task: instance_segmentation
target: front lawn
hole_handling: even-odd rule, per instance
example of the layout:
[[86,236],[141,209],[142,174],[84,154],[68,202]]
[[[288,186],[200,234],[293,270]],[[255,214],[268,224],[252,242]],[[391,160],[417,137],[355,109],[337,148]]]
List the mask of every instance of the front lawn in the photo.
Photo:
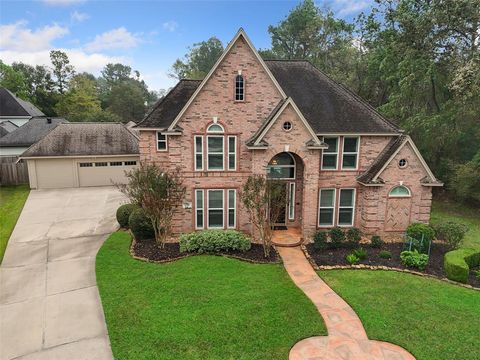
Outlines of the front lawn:
[[0,264],[1,262],[10,236],[14,228],[18,218],[22,210],[29,193],[29,189],[28,185],[22,185],[18,186],[10,186],[0,187]]
[[322,318],[312,303],[292,282],[281,264],[254,264],[217,256],[195,256],[165,264],[147,263],[132,259],[128,252],[130,237],[128,233],[118,232],[110,236],[98,253],[96,266],[97,278],[114,356],[119,359],[286,359],[290,348],[300,339],[317,335],[327,335]]
[[319,271],[320,276],[341,296],[352,306],[359,316],[370,338],[390,342],[401,346],[409,351],[419,360],[436,360],[440,359],[459,360],[480,359],[480,334],[479,330],[480,308],[480,292],[463,288],[440,281],[391,271],[343,270]]

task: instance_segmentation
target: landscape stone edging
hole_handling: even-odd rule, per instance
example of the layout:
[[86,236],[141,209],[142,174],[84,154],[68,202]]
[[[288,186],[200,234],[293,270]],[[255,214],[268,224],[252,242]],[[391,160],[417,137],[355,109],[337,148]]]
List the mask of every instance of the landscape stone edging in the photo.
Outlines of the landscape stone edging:
[[308,251],[304,245],[301,245],[301,248],[305,255],[307,259],[315,270],[339,270],[352,269],[375,270],[380,270],[400,272],[407,273],[423,277],[427,277],[432,278],[465,288],[471,289],[476,291],[480,291],[480,288],[474,287],[468,284],[465,284],[453,281],[447,278],[443,278],[433,275],[407,269],[403,269],[391,267],[383,266],[375,266],[362,264],[356,265],[322,265],[318,266],[311,256],[309,255]]

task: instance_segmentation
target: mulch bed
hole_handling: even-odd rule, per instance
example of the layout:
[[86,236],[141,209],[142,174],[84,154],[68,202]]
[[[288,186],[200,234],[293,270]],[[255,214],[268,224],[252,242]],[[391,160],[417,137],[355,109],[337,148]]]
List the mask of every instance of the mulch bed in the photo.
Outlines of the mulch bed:
[[[136,241],[132,247],[133,255],[150,261],[165,262],[171,261],[189,256],[199,255],[197,253],[190,253],[180,252],[179,243],[166,243],[163,249],[159,248],[154,240],[148,240],[146,241]],[[217,255],[229,257],[256,263],[276,263],[280,262],[280,257],[275,248],[271,247],[270,252],[270,256],[267,258],[264,257],[263,248],[262,244],[251,244],[251,249],[245,252],[234,251],[212,255]]]
[[[400,254],[403,250],[403,243],[386,243],[380,248],[373,248],[367,244],[360,244],[367,251],[367,258],[358,263],[373,266],[384,266],[401,269],[409,269],[400,262]],[[314,248],[314,244],[307,244],[306,247],[309,254],[318,266],[328,266],[349,265],[345,258],[348,254],[352,253],[353,249],[339,248],[341,249],[329,249],[320,251]],[[444,258],[444,254],[449,251],[445,245],[441,243],[434,243],[432,246],[428,266],[422,271],[410,268],[412,270],[436,276],[442,278],[446,277],[443,266]],[[475,287],[480,287],[480,283],[475,277],[472,270],[470,275],[469,284]],[[390,251],[392,255],[391,259],[383,259],[378,256],[379,252],[383,250]]]

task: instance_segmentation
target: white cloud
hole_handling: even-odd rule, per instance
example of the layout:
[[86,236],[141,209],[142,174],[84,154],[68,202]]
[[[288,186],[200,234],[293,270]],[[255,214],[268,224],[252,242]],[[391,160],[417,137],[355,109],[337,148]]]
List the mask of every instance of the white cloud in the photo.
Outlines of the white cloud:
[[174,32],[178,27],[178,23],[172,20],[170,21],[168,21],[162,24],[163,29],[170,32]]
[[72,22],[77,23],[83,22],[84,21],[91,17],[86,13],[79,12],[75,10],[75,11],[70,14],[70,18]]
[[125,27],[121,27],[96,36],[92,42],[86,44],[85,47],[86,51],[91,52],[108,49],[122,49],[131,48],[136,46],[142,41],[137,35],[130,33]]
[[20,50],[37,51],[52,48],[51,44],[53,40],[60,38],[69,33],[69,29],[58,25],[57,24],[49,25],[33,30],[27,27],[27,21],[22,20],[15,23],[4,25],[0,25],[0,49],[7,50]]
[[81,4],[85,2],[87,0],[42,0],[43,3],[47,5],[54,6],[68,6],[72,5]]
[[168,75],[168,71],[158,70],[159,69],[149,72],[141,73],[141,77],[147,84],[151,90],[158,90],[162,89],[167,90],[175,85],[177,81]]
[[334,0],[334,6],[337,11],[337,15],[341,17],[344,16],[353,15],[358,13],[366,9],[373,4],[371,0]]

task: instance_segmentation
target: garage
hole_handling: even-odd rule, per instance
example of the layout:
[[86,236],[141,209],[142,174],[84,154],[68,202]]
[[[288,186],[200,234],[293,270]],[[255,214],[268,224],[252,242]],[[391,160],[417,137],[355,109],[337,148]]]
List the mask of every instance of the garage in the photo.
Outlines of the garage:
[[71,123],[60,125],[22,154],[21,158],[27,162],[31,189],[67,188],[72,187],[109,186],[118,183],[123,183],[127,182],[126,173],[139,166],[138,143],[138,138],[122,124],[112,123]]

